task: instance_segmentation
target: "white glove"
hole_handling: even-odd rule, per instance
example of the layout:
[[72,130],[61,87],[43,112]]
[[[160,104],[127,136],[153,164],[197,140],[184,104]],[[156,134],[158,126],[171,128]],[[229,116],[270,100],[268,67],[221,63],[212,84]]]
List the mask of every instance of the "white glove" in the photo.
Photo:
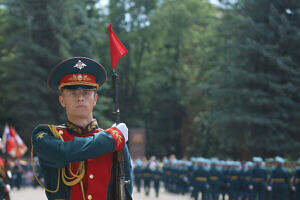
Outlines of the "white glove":
[[268,191],[272,191],[272,187],[270,186],[268,186],[267,189]]
[[11,186],[8,184],[6,184],[5,187],[8,193],[9,192],[11,191]]
[[252,190],[253,190],[253,185],[249,185],[249,189]]
[[183,178],[184,182],[188,182],[190,180],[186,177]]
[[125,123],[119,123],[118,125],[114,124],[113,125],[112,127],[114,127],[118,129],[120,131],[121,131],[125,139],[125,142],[129,141],[128,140],[128,129]]
[[12,178],[12,174],[10,170],[8,170],[7,173],[8,178]]
[[295,191],[296,189],[296,187],[294,186],[292,186],[292,191]]

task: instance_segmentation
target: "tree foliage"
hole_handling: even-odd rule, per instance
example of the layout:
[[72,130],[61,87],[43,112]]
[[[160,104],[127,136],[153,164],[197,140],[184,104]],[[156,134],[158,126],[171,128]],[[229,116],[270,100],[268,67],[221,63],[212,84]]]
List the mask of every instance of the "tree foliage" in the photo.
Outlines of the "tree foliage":
[[107,83],[99,90],[100,98],[94,113],[103,128],[109,127],[113,122],[113,97],[107,28],[110,23],[120,39],[130,52],[120,60],[117,70],[120,75],[120,100],[121,118],[128,126],[145,128],[147,133],[147,155],[166,156],[173,153],[179,156],[212,156],[242,158],[248,158],[253,155],[270,156],[277,154],[295,157],[300,148],[299,127],[299,61],[299,4],[296,0],[286,1],[238,0],[235,4],[225,0],[222,7],[216,6],[205,0],[150,0],[110,0],[107,6],[96,0],[40,1],[0,0],[0,113],[1,127],[6,122],[13,124],[29,145],[32,128],[40,123],[61,123],[66,120],[64,112],[57,100],[57,96],[47,89],[47,78],[52,68],[62,60],[75,56],[84,56],[93,58],[103,64],[108,74]]
[[295,1],[257,1],[240,1],[227,13],[221,26],[222,32],[227,39],[225,46],[227,50],[226,55],[219,63],[220,69],[214,73],[215,81],[210,92],[211,97],[214,101],[209,121],[210,133],[219,136],[218,149],[226,154],[230,154],[236,157],[248,157],[253,155],[272,156],[279,154],[288,154],[296,156],[295,149],[299,149],[299,126],[297,122],[299,118],[299,57],[297,49],[300,43],[299,38],[299,4]]
[[1,65],[5,75],[3,81],[6,82],[4,90],[6,95],[6,100],[3,104],[5,108],[9,108],[2,116],[11,123],[15,124],[21,135],[30,135],[33,128],[40,123],[57,123],[61,121],[65,118],[63,112],[58,103],[57,99],[57,95],[53,95],[47,88],[47,78],[52,68],[62,60],[74,56],[85,56],[92,57],[92,38],[98,34],[94,31],[92,22],[93,18],[89,18],[86,2],[77,0],[67,1],[24,1],[14,0],[16,1],[3,1],[3,10],[6,22],[1,31],[5,38],[3,42],[3,47],[6,51],[1,60]]

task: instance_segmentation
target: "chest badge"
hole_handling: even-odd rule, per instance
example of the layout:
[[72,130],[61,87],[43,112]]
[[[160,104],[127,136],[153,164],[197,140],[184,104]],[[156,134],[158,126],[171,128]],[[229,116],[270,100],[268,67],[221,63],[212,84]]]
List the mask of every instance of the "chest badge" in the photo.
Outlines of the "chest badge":
[[45,132],[41,132],[36,136],[37,139],[41,139],[45,136],[44,135],[48,134]]

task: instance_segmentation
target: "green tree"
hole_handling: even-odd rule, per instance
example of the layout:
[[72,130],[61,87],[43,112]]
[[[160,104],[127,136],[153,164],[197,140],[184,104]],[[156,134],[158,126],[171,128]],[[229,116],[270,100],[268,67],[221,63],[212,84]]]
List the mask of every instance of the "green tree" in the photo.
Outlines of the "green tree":
[[[6,51],[1,60],[1,66],[5,73],[4,81],[6,82],[5,89],[8,98],[4,106],[8,109],[5,114],[7,118],[12,119],[12,122],[16,127],[20,134],[30,136],[33,128],[39,123],[61,123],[65,117],[62,109],[58,103],[57,97],[47,89],[47,79],[51,69],[63,59],[73,56],[87,56],[92,57],[93,47],[93,38],[98,35],[93,28],[93,17],[97,17],[91,13],[93,2],[76,0],[66,1],[40,1],[36,0],[26,1],[15,0],[13,1],[3,1],[3,8],[5,12],[6,26],[1,28],[5,38],[3,45]],[[27,143],[29,143],[29,137],[27,137]]]
[[[154,12],[151,18],[150,23],[151,36],[152,40],[150,44],[150,54],[146,57],[148,64],[149,72],[145,78],[148,85],[145,89],[151,101],[147,102],[147,116],[146,120],[149,146],[148,147],[148,153],[158,155],[169,155],[173,153],[180,156],[194,152],[197,147],[198,143],[194,142],[196,137],[196,131],[192,127],[194,118],[197,113],[193,110],[199,109],[191,103],[202,104],[197,98],[198,90],[194,87],[201,78],[201,74],[206,68],[210,68],[204,57],[205,53],[209,51],[211,43],[205,42],[206,39],[211,36],[213,30],[209,28],[214,22],[216,18],[216,10],[212,5],[205,1],[198,1],[194,0],[182,1],[169,0],[163,2],[161,6]],[[160,144],[167,144],[166,146]]]
[[248,158],[254,155],[273,156],[278,154],[296,156],[300,148],[299,127],[298,123],[300,107],[299,94],[299,53],[298,49],[300,44],[299,37],[299,1],[264,1],[260,0],[250,1],[240,0],[229,9],[220,28],[222,35],[226,38],[225,53],[226,57],[222,57],[218,62],[219,69],[214,73],[215,83],[211,88],[211,96],[214,101],[208,127],[210,134],[218,137],[220,155],[231,155],[236,158],[241,157]]
[[[108,23],[111,23],[114,30],[122,42],[128,50],[128,54],[121,59],[117,67],[117,71],[120,76],[119,86],[120,94],[120,100],[121,120],[126,122],[129,127],[144,127],[145,108],[144,103],[148,97],[145,98],[144,82],[144,78],[147,68],[144,63],[147,61],[143,60],[148,53],[148,46],[151,41],[149,35],[149,17],[156,7],[156,1],[125,0],[114,0],[109,3]],[[108,41],[102,45],[108,48],[104,51],[109,53],[108,45]],[[107,95],[109,96],[113,96],[112,89]],[[110,60],[107,60],[106,63],[110,64]],[[112,70],[108,70],[111,74]],[[109,56],[105,57],[109,59]],[[111,85],[111,80],[109,80],[109,81]]]

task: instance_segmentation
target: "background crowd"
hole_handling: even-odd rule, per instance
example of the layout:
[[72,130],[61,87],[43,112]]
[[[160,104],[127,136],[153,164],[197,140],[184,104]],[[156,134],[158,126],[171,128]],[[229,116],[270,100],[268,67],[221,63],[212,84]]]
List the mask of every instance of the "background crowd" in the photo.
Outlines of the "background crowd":
[[[24,159],[19,159],[13,160],[9,159],[8,164],[7,177],[8,175],[8,185],[9,183],[11,189],[15,188],[19,190],[22,188],[27,187],[33,187],[35,188],[40,185],[38,183],[35,179],[34,176],[35,176],[32,167],[32,163],[30,159],[22,158]],[[34,158],[34,167],[36,170],[36,176],[43,181],[43,179],[40,171],[39,170],[38,160]],[[3,160],[2,163],[1,167],[0,165],[1,176],[0,181],[3,182],[4,173],[3,168]]]
[[207,200],[216,200],[220,198],[223,200],[227,198],[231,200],[253,200],[257,199],[262,200],[264,199],[271,200],[279,199],[300,200],[300,161],[287,161],[283,158],[278,156],[274,158],[263,159],[259,157],[255,157],[250,161],[219,160],[215,158],[206,159],[202,157],[178,160],[173,155],[169,159],[165,158],[162,161],[152,156],[150,160],[144,159],[138,159],[134,161],[134,167],[135,185],[139,193],[143,187],[146,195],[149,195],[150,187],[154,189],[157,197],[159,197],[160,185],[163,185],[166,191],[180,195],[187,195],[196,200],[200,199]]
[[[287,160],[281,157],[269,158],[263,159],[259,157],[254,157],[248,161],[220,160],[216,158],[193,157],[189,158],[177,159],[173,154],[168,158],[166,157],[159,159],[154,156],[147,160],[146,158],[138,159],[133,160],[134,183],[137,192],[144,192],[147,197],[150,193],[150,190],[154,190],[157,198],[159,198],[159,193],[163,189],[168,192],[180,195],[188,195],[191,199],[198,200],[217,200],[221,199],[238,200],[277,200],[300,200],[300,159],[296,161]],[[20,189],[26,187],[40,187],[35,176],[43,183],[43,177],[39,169],[38,161],[35,157],[32,161],[29,159],[23,159],[9,160],[8,165],[8,169],[9,184],[11,188]],[[35,174],[32,168],[32,162],[34,167]],[[3,174],[3,168],[1,167],[1,174]],[[3,162],[0,163],[3,167]]]

